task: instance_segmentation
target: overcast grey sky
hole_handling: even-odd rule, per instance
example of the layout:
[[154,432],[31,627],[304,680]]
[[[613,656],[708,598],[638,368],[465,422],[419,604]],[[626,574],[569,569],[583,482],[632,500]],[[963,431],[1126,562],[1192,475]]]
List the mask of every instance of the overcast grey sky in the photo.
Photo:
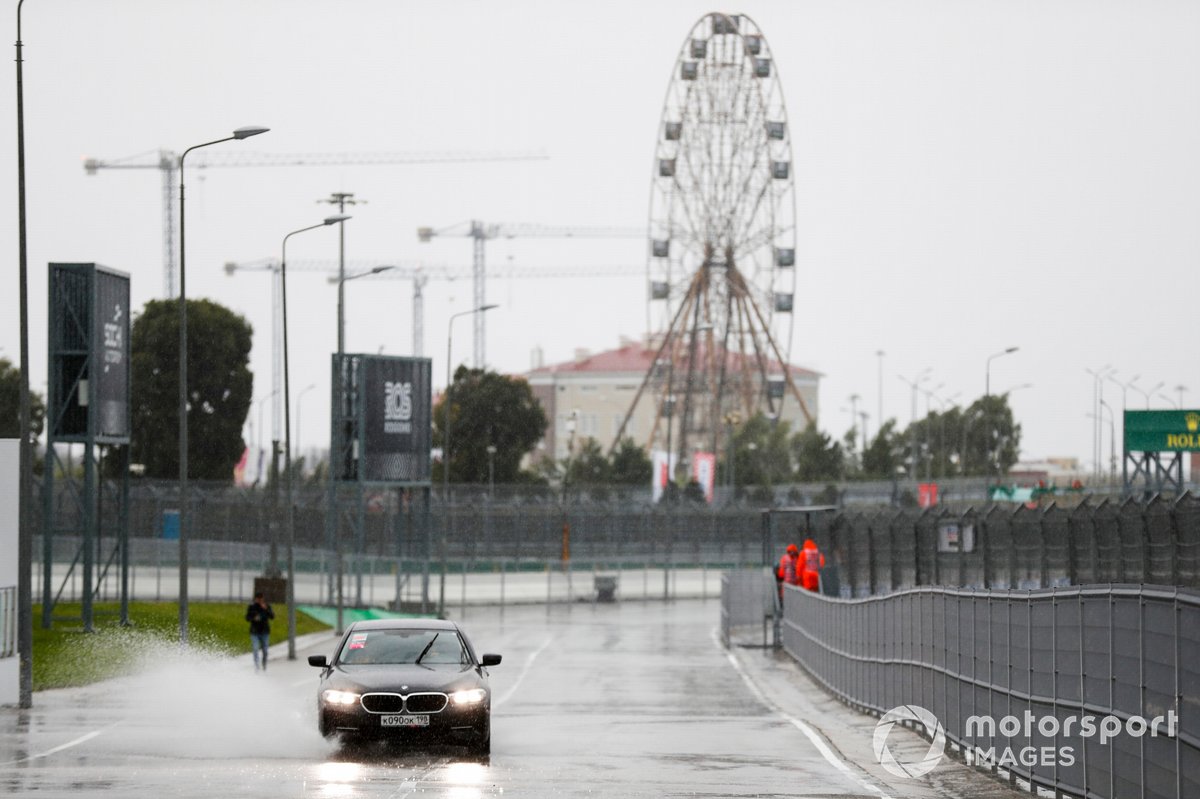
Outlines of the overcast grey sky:
[[[697,2],[325,2],[269,0],[27,0],[23,9],[33,376],[39,390],[45,379],[46,266],[50,261],[94,261],[131,273],[135,309],[162,293],[160,175],[154,170],[84,174],[84,157],[117,158],[164,148],[179,151],[252,123],[272,132],[222,149],[270,153],[545,149],[549,161],[515,164],[188,170],[188,296],[213,298],[245,314],[255,326],[256,398],[270,392],[270,292],[265,274],[224,275],[223,263],[277,256],[284,233],[319,221],[330,209],[316,200],[347,190],[366,200],[346,226],[347,258],[362,263],[470,264],[471,242],[453,237],[419,245],[414,230],[477,218],[488,222],[645,226],[660,106],[683,38],[702,14],[716,10],[753,16],[770,43],[786,96],[796,166],[798,287],[792,362],[823,371],[821,426],[840,436],[850,424],[848,396],[856,392],[877,428],[879,350],[883,350],[883,416],[910,421],[911,391],[899,380],[928,368],[939,395],[969,402],[984,392],[986,357],[1014,345],[1020,352],[991,362],[993,391],[1033,384],[1012,394],[1026,458],[1065,455],[1092,459],[1092,378],[1083,370],[1110,364],[1145,390],[1161,382],[1170,401],[1200,406],[1193,294],[1200,241],[1200,47],[1200,5],[1194,2],[1006,1],[748,2],[727,9]],[[515,240],[490,241],[488,360],[499,371],[524,372],[540,346],[547,362],[570,359],[576,346],[600,351],[643,332],[646,300],[642,276],[503,280],[507,265],[592,266],[645,263],[645,241]],[[304,389],[302,446],[325,441],[329,353],[336,347],[336,290],[316,274],[296,274],[290,281],[293,398]],[[411,354],[411,287],[406,281],[360,281],[347,285],[349,351]],[[0,88],[11,123],[4,127],[0,235],[12,264],[0,302],[0,356],[17,357],[15,93],[12,69]],[[426,289],[425,354],[433,358],[435,386],[444,384],[448,315],[471,307],[470,283],[431,282]],[[337,235],[333,228],[292,238],[288,260],[337,259]],[[454,330],[454,362],[471,358],[470,322],[460,319]],[[1121,389],[1109,383],[1104,393],[1120,416]],[[3,41],[16,39],[11,3]],[[1143,395],[1130,391],[1130,407],[1144,407]]]

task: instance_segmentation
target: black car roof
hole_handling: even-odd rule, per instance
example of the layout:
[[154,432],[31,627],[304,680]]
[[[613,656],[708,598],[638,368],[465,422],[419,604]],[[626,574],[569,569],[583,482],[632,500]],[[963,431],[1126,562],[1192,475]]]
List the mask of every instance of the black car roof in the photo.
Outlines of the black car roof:
[[454,621],[426,618],[400,618],[396,619],[381,619],[357,621],[351,624],[348,629],[357,630],[417,629],[448,630],[458,630],[458,625]]

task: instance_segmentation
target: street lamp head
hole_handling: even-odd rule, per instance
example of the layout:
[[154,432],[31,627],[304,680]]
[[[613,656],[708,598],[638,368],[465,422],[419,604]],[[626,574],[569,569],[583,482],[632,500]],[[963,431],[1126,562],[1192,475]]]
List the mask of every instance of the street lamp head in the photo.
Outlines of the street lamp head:
[[339,215],[341,214],[327,217],[323,220],[323,225],[331,225],[343,222],[348,220],[352,217],[348,215]]
[[1010,354],[1015,352],[1019,350],[1019,346],[1013,346],[1005,349],[1005,354]]
[[269,128],[260,126],[246,126],[236,129],[233,133],[233,138],[240,140],[244,139],[264,133],[270,130]]
[[433,229],[430,227],[418,227],[417,231],[418,241],[423,243],[431,241],[431,240],[435,234]]
[[397,267],[393,265],[384,265],[378,266],[372,268],[369,273],[372,274],[378,274],[382,272],[396,269]]
[[499,307],[497,304],[487,304],[483,305],[476,309],[479,312],[483,312]]

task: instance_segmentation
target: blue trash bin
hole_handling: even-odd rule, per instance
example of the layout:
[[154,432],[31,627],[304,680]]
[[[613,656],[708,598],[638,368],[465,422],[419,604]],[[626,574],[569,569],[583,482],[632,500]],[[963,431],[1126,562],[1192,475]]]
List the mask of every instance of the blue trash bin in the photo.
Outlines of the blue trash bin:
[[160,534],[161,538],[167,540],[178,540],[180,531],[179,510],[162,510]]

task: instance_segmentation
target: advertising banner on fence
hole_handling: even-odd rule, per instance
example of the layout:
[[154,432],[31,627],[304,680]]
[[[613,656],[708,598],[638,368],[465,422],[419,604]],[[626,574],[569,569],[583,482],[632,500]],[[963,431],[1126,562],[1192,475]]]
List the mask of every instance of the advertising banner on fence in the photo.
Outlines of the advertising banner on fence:
[[707,502],[711,503],[713,499],[716,465],[715,454],[707,452],[697,452],[693,454],[692,471],[692,477],[702,488]]
[[652,501],[657,502],[661,499],[676,464],[676,459],[673,455],[669,457],[667,452],[660,450],[654,450],[651,455],[652,463]]

